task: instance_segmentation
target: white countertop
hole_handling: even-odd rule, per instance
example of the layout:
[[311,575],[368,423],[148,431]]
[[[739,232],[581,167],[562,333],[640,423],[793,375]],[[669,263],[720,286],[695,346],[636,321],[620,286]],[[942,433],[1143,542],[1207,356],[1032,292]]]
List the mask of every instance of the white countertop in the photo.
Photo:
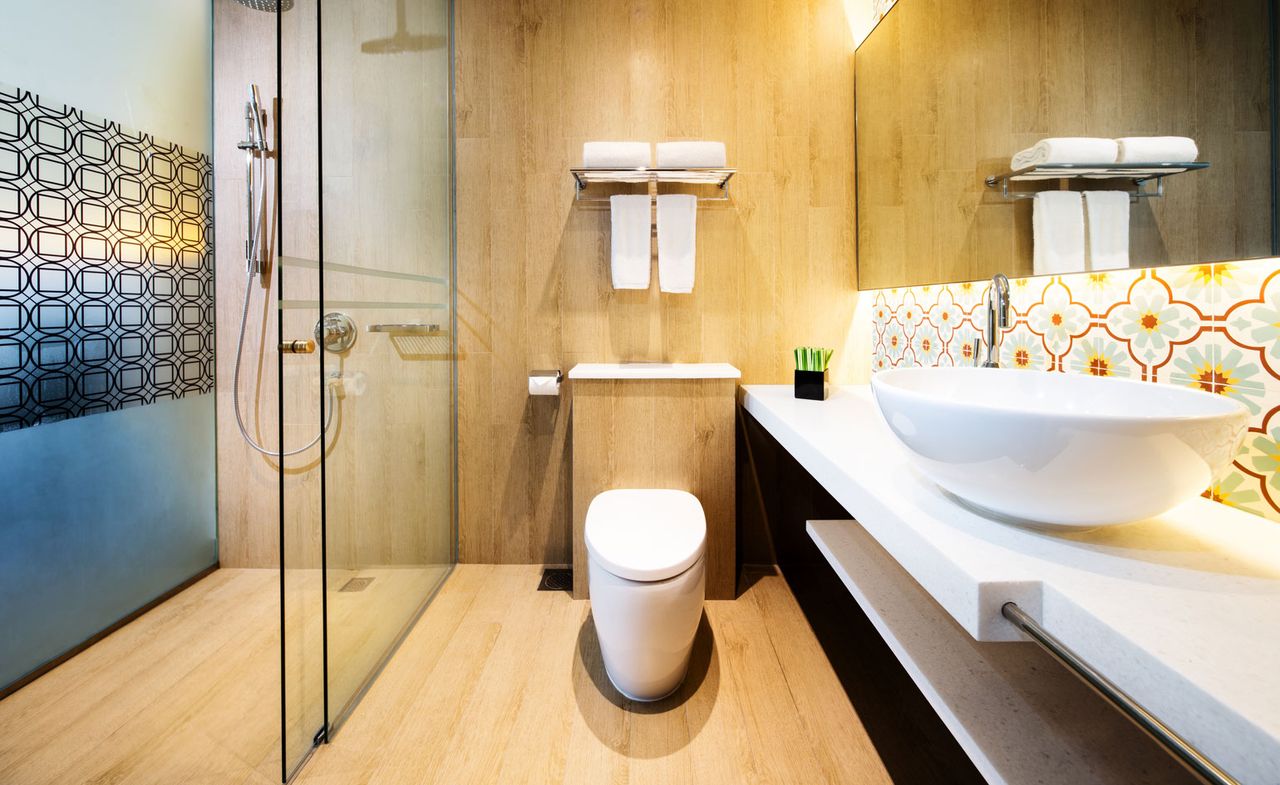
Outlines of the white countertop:
[[1280,767],[1280,525],[1200,498],[1151,521],[1085,533],[1051,534],[991,521],[956,504],[910,466],[904,451],[885,426],[866,387],[837,388],[826,402],[795,400],[791,386],[745,386],[745,407],[910,575],[976,640],[990,641],[1023,639],[999,611],[1004,602],[1014,600],[1052,633],[1243,783],[1275,785]]
[[573,367],[568,374],[568,379],[737,379],[741,378],[741,372],[732,365],[725,363],[582,363]]

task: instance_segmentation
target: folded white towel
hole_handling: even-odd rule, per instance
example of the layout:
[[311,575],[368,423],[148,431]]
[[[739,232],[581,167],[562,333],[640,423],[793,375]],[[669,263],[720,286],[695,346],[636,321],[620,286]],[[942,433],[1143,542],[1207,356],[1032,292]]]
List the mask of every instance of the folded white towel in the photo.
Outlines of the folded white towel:
[[624,169],[649,167],[651,162],[651,146],[648,142],[612,141],[584,142],[583,149],[583,168],[611,168]]
[[1083,193],[1086,214],[1087,266],[1089,270],[1104,270],[1129,267],[1130,207],[1130,195],[1124,191],[1087,191]]
[[651,201],[649,195],[615,194],[610,197],[611,219],[611,273],[613,288],[618,289],[647,289],[650,283],[652,222]]
[[1198,146],[1192,138],[1175,136],[1161,136],[1159,137],[1129,137],[1117,139],[1119,150],[1118,163],[1166,163],[1195,162],[1198,157]]
[[1086,164],[1090,163],[1109,164],[1116,162],[1118,155],[1118,146],[1116,140],[1084,137],[1045,138],[1035,145],[1014,155],[1011,161],[1011,168],[1015,171],[1043,164]]
[[689,194],[664,194],[657,197],[658,274],[661,291],[669,293],[692,293],[695,280],[697,197]]
[[725,168],[727,161],[726,149],[724,142],[706,141],[684,141],[680,142],[661,142],[656,145],[656,167],[661,168]]
[[1033,202],[1033,242],[1034,246],[1033,271],[1035,275],[1081,272],[1085,271],[1085,231],[1083,201],[1079,192],[1069,191],[1045,191],[1036,193]]

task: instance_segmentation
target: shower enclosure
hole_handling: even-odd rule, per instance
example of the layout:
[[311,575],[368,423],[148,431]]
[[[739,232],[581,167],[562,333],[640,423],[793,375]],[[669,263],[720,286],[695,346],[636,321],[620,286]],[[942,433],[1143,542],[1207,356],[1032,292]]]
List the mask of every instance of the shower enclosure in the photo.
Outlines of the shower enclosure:
[[446,0],[297,0],[275,8],[277,55],[275,170],[278,208],[264,211],[274,239],[275,317],[278,321],[279,426],[273,441],[287,451],[324,433],[323,446],[284,459],[279,475],[281,564],[283,775],[289,778],[316,743],[335,733],[455,563],[455,464],[450,3]]

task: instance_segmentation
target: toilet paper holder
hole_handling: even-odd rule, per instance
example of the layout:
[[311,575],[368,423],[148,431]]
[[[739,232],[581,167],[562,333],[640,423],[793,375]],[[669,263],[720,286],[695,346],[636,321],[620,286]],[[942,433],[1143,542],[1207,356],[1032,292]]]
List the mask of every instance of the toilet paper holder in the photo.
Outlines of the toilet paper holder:
[[531,395],[558,395],[560,386],[564,379],[563,373],[558,369],[531,370],[529,377],[529,390]]

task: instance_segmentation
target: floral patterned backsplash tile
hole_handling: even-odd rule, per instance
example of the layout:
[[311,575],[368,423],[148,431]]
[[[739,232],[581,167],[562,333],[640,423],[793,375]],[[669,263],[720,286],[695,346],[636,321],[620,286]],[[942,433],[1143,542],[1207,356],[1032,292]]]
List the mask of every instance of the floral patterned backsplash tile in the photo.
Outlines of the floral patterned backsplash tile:
[[[1250,431],[1233,465],[1204,492],[1206,497],[1280,522],[1280,259],[1259,260],[1026,278],[1011,281],[1011,327],[1004,332],[1000,361],[1004,367],[1116,377],[1187,386],[1240,400],[1251,411]],[[985,325],[984,306],[988,281],[875,291],[873,295],[873,372],[892,367],[974,365],[976,343]]]

